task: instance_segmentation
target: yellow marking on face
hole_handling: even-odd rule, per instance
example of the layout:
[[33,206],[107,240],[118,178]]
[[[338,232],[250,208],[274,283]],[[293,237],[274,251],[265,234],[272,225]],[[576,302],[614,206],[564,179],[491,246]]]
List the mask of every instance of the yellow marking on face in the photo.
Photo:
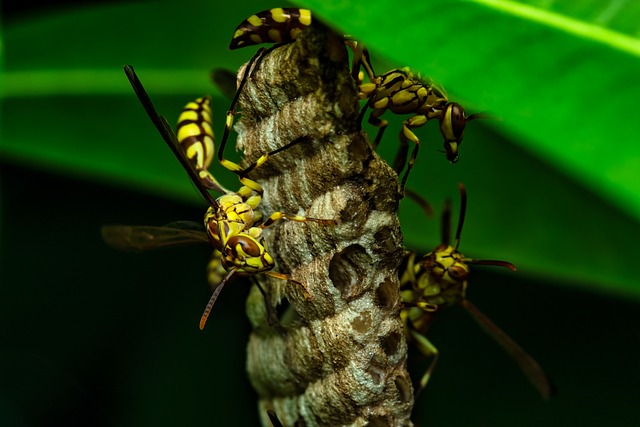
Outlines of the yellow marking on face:
[[262,44],[263,42],[262,38],[257,34],[253,33],[254,34],[251,34],[249,38],[250,38],[251,42],[255,44]]
[[247,20],[250,24],[257,27],[262,25],[262,19],[257,15],[251,15]]
[[244,35],[245,31],[242,29],[237,29],[233,36],[233,39],[235,39],[243,35]]
[[[443,119],[443,124],[442,129],[445,139],[449,141],[456,139],[451,125],[452,121],[452,108],[446,108],[445,115]],[[455,148],[457,149],[457,145]]]
[[299,9],[300,14],[299,21],[302,25],[308,26],[312,23],[312,18],[311,11],[307,9]]
[[283,9],[281,8],[274,8],[270,10],[271,16],[274,21],[280,23],[286,22],[289,18],[289,14],[285,13]]
[[269,29],[268,34],[268,38],[269,36],[270,40],[276,43],[278,43],[282,42],[282,36],[280,31],[276,29]]

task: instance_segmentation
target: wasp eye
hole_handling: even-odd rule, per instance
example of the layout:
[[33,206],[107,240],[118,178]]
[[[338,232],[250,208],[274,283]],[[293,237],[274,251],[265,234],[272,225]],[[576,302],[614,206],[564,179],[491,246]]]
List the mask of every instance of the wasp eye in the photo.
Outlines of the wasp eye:
[[256,240],[251,237],[247,235],[232,236],[228,241],[227,246],[234,249],[239,246],[243,253],[250,257],[259,257],[262,253],[260,245]]
[[451,278],[458,281],[462,281],[467,279],[468,275],[468,270],[462,266],[458,265],[453,265],[448,269],[448,273]]
[[450,103],[450,110],[451,130],[455,139],[459,141],[462,137],[466,124],[466,120],[465,113],[463,108],[460,104],[454,103]]

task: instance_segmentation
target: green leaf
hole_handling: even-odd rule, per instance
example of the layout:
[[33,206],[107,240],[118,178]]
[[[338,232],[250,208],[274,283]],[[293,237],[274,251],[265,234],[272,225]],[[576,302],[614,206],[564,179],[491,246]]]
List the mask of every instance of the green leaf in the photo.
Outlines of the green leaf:
[[[637,218],[640,214],[640,147],[630,141],[639,134],[637,123],[628,117],[640,93],[640,85],[635,84],[640,67],[640,39],[612,28],[574,16],[508,1],[495,0],[422,2],[409,8],[398,8],[396,2],[378,1],[357,9],[344,2],[302,2],[348,33],[364,40],[374,52],[399,65],[410,65],[444,84],[451,94],[466,100],[474,107],[487,110],[504,120],[496,128],[519,144],[597,192]],[[619,14],[640,17],[640,4],[632,2]]]
[[[469,186],[469,219],[461,247],[475,253],[512,260],[525,272],[543,277],[553,275],[580,286],[593,285],[605,291],[640,292],[634,273],[627,267],[633,260],[635,238],[640,238],[640,162],[639,127],[631,117],[640,95],[637,77],[640,72],[640,44],[636,24],[640,18],[640,3],[628,2],[616,11],[613,3],[592,2],[592,7],[564,6],[564,10],[550,10],[514,2],[492,1],[413,2],[410,7],[398,7],[397,2],[379,1],[358,4],[336,1],[308,1],[300,2],[341,31],[364,40],[379,61],[377,71],[407,65],[445,85],[451,97],[467,106],[467,111],[488,111],[501,119],[469,125],[459,164],[449,167],[432,152],[441,143],[436,133],[418,132],[425,144],[408,185],[428,187],[423,192],[436,203],[443,192],[453,196],[457,179]],[[403,221],[409,244],[429,247],[418,236],[425,235],[416,216]],[[391,144],[393,139],[387,136],[384,144]]]
[[[640,146],[634,142],[640,134],[631,116],[640,93],[636,80],[640,66],[634,22],[638,22],[638,7],[633,1],[617,14],[594,8],[550,10],[509,2],[413,2],[410,7],[398,7],[398,2],[382,1],[362,2],[306,1],[316,15],[345,32],[366,41],[379,72],[407,64],[444,85],[451,98],[463,104],[468,112],[487,111],[500,119],[473,122],[467,130],[459,164],[451,165],[436,151],[442,143],[434,124],[416,132],[424,143],[408,184],[439,208],[445,197],[457,198],[456,182],[464,182],[469,192],[469,211],[460,249],[475,258],[504,258],[515,263],[521,272],[545,280],[550,277],[604,292],[640,294],[633,270],[635,240],[640,236]],[[214,95],[214,117],[219,135],[228,103],[209,82],[209,70],[219,67],[235,69],[256,51],[252,48],[229,52],[226,48],[235,25],[251,14],[277,4],[186,1],[178,9],[170,1],[96,6],[9,21],[5,33],[6,60],[0,156],[10,161],[201,204],[185,173],[163,144],[135,98],[122,71],[122,64],[133,64],[159,110],[172,122],[186,101],[207,93]],[[407,245],[427,250],[438,243],[438,221],[428,219],[409,202],[402,202],[402,219]],[[381,145],[381,155],[393,159],[401,118],[384,115],[392,122]],[[225,185],[235,185],[236,179],[215,164],[214,171]]]
[[[169,1],[121,5],[102,5],[60,13],[52,13],[9,23],[6,33],[7,54],[5,64],[3,102],[5,106],[0,153],[15,161],[103,181],[112,182],[180,200],[198,201],[198,196],[160,139],[137,100],[122,70],[124,64],[133,64],[160,111],[172,123],[188,100],[207,93],[214,96],[214,119],[223,117],[229,103],[210,82],[210,70],[219,67],[236,70],[247,53],[229,53],[225,28],[215,24],[214,16],[228,16],[233,22],[242,20],[243,12],[234,10],[233,5],[217,6],[204,2],[187,2],[186,7],[175,9]],[[224,122],[220,119],[218,130],[222,130]],[[194,16],[193,10],[203,11]]]

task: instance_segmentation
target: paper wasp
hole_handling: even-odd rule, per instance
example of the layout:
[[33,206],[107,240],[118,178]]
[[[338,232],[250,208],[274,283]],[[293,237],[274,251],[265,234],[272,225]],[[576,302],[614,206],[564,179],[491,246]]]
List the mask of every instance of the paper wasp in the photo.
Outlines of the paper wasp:
[[[460,303],[478,323],[515,361],[544,399],[548,399],[555,391],[553,384],[536,361],[466,298],[470,265],[488,265],[504,267],[515,272],[516,267],[509,262],[492,260],[477,260],[465,257],[458,250],[466,212],[467,197],[465,187],[459,185],[461,204],[454,244],[450,245],[450,228],[451,206],[448,202],[442,214],[441,243],[434,250],[419,258],[414,251],[406,251],[401,276],[401,294],[404,306],[401,315],[407,336],[425,356],[431,358],[430,365],[421,378],[419,391],[426,386],[431,376],[439,355],[438,350],[425,335],[436,313],[443,308]],[[408,193],[412,198],[414,193]]]
[[[367,49],[362,44],[345,35],[345,42],[354,52],[352,75],[358,80],[360,99],[368,99],[359,119],[361,123],[368,108],[372,110],[367,121],[379,129],[373,143],[374,149],[378,146],[389,122],[380,118],[387,110],[399,115],[412,115],[404,121],[399,135],[400,145],[393,166],[397,173],[401,172],[407,162],[409,142],[414,142],[414,147],[408,161],[407,168],[399,184],[402,192],[418,155],[420,141],[413,131],[431,120],[438,120],[446,157],[452,164],[459,160],[459,148],[462,142],[466,125],[470,121],[484,117],[482,113],[466,115],[464,108],[458,103],[449,101],[445,91],[428,79],[422,77],[408,68],[394,69],[380,75],[374,73]],[[249,17],[236,28],[229,48],[233,49],[265,43],[287,43],[293,41],[312,21],[312,14],[310,10],[291,8],[277,8],[263,11]],[[369,83],[363,83],[363,78],[359,74],[360,65],[364,67],[369,79]]]
[[[183,166],[195,186],[210,206],[204,217],[204,230],[197,230],[188,222],[173,223],[163,227],[135,226],[105,226],[102,230],[103,238],[113,247],[126,250],[143,251],[155,248],[209,242],[215,249],[209,268],[209,278],[215,289],[200,319],[200,329],[204,328],[213,305],[224,286],[232,277],[262,274],[288,281],[300,286],[306,298],[311,297],[303,284],[282,273],[273,272],[274,262],[265,246],[262,231],[282,219],[301,222],[312,221],[328,224],[333,220],[324,220],[277,212],[264,219],[261,211],[257,210],[262,198],[263,189],[258,183],[244,176],[244,172],[254,169],[267,160],[267,154],[244,170],[231,162],[222,165],[228,168],[230,164],[240,176],[240,180],[243,185],[236,193],[223,188],[208,170],[214,154],[214,137],[208,98],[201,98],[188,104],[180,115],[176,136],[164,117],[158,114],[132,66],[126,65],[124,70],[138,98],[160,134]],[[212,189],[223,194],[215,200],[207,190]],[[272,155],[287,148],[290,144],[269,154]],[[220,265],[226,273],[222,277]]]

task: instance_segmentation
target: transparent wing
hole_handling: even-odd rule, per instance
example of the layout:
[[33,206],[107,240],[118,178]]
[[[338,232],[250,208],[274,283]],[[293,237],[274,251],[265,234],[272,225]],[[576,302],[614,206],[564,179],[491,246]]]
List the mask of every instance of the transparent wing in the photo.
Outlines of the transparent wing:
[[537,362],[521,347],[477,308],[467,300],[463,300],[462,304],[483,329],[487,333],[511,356],[545,400],[547,400],[556,393],[556,388],[550,379]]
[[199,243],[209,244],[208,237],[199,224],[185,221],[168,224],[164,226],[141,226],[111,225],[103,226],[101,230],[102,237],[107,244],[112,247],[119,250],[133,252],[142,252],[161,248],[181,246]]
[[236,92],[237,80],[237,73],[233,71],[226,69],[221,68],[213,69],[211,76],[213,81],[215,85],[225,97],[233,100],[235,96]]

